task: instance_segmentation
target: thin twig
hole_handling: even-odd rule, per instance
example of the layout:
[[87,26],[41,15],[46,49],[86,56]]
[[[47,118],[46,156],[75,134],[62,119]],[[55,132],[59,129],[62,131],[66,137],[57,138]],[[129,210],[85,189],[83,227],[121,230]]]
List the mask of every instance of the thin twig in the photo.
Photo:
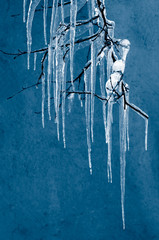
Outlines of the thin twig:
[[[87,91],[88,92],[82,91],[66,91],[66,92],[68,95],[72,94],[76,94],[83,95],[81,94],[91,95],[92,93]],[[99,99],[103,101],[106,101],[107,103],[107,98],[102,97],[98,95],[95,93],[92,94]]]

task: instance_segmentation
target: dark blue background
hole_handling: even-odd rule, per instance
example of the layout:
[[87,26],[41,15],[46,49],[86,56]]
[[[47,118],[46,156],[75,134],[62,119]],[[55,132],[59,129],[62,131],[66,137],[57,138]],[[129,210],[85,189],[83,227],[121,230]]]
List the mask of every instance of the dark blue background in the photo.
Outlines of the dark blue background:
[[[8,102],[6,98],[22,88],[36,82],[39,72],[26,71],[26,55],[15,60],[0,53],[0,76],[1,80],[0,95],[0,220],[0,240],[102,240],[106,239],[113,240],[140,240],[159,239],[159,132],[159,122],[158,91],[159,87],[158,70],[159,35],[158,34],[159,4],[158,0],[130,0],[107,1],[108,18],[116,22],[116,38],[128,38],[131,43],[131,49],[127,61],[125,79],[131,88],[130,95],[130,101],[142,108],[150,117],[149,123],[148,152],[144,151],[144,120],[130,110],[130,151],[127,155],[125,208],[126,216],[126,231],[122,230],[120,198],[119,134],[118,125],[118,105],[114,110],[112,167],[113,171],[113,184],[107,184],[106,168],[107,150],[104,139],[104,132],[102,116],[102,105],[96,100],[95,113],[95,139],[92,152],[93,176],[89,175],[86,140],[84,109],[80,109],[80,104],[77,100],[72,114],[66,116],[66,131],[67,149],[64,149],[62,141],[58,142],[56,135],[56,127],[53,121],[49,122],[46,116],[46,129],[41,128],[41,116],[33,113],[41,109],[41,90],[32,89],[25,91]],[[26,50],[26,43],[25,26],[22,22],[22,15],[12,18],[11,14],[22,13],[22,0],[8,1],[0,0],[0,48],[9,52],[17,52],[17,49]],[[37,13],[33,29],[33,48],[41,47],[42,40],[42,13]],[[76,60],[76,71],[86,62],[82,53],[78,53]],[[38,66],[40,69],[40,57],[38,57]],[[84,10],[80,13],[85,15]]]

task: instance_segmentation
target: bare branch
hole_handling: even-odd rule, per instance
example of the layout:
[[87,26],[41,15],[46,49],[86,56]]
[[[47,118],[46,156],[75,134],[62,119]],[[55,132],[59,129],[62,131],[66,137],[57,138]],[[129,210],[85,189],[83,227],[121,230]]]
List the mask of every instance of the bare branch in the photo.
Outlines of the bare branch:
[[28,89],[38,86],[38,85],[42,83],[40,82],[37,83],[32,85],[31,85],[27,87],[23,87],[22,89],[11,96],[6,99],[9,100],[13,98],[17,95]]
[[[65,92],[69,95],[66,96],[69,96],[71,94],[77,94],[82,95],[83,94],[90,95],[93,93],[86,91],[88,92],[84,91],[67,91]],[[103,101],[107,101],[106,102],[108,101],[107,98],[102,97],[96,94],[96,93],[92,94],[99,99]]]

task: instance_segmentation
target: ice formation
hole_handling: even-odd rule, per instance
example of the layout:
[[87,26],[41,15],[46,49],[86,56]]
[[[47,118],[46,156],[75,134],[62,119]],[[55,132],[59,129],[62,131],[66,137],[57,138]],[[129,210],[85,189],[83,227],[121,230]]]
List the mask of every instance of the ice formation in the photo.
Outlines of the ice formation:
[[[81,94],[85,95],[85,110],[86,128],[88,155],[90,174],[92,174],[91,149],[91,145],[94,139],[93,129],[94,123],[94,100],[96,95],[96,77],[97,69],[99,69],[100,93],[100,100],[102,100],[102,107],[105,136],[105,141],[108,147],[107,166],[107,170],[108,182],[112,183],[112,169],[111,158],[113,146],[112,144],[113,105],[118,101],[119,105],[120,154],[120,174],[121,196],[121,202],[123,229],[125,229],[125,213],[124,209],[125,189],[125,180],[126,152],[129,148],[129,106],[145,119],[145,150],[147,150],[148,122],[148,116],[139,108],[134,105],[129,103],[129,87],[123,80],[127,55],[130,48],[130,42],[126,39],[121,40],[114,37],[115,26],[115,22],[108,20],[106,15],[105,0],[100,1],[90,0],[86,1],[88,12],[88,17],[90,21],[85,20],[77,21],[77,10],[82,1],[70,0],[70,20],[69,24],[65,22],[66,14],[64,0],[52,0],[50,28],[50,37],[47,36],[47,20],[48,0],[43,0],[43,21],[45,49],[43,57],[41,61],[42,67],[42,71],[40,80],[42,85],[42,126],[44,127],[44,123],[45,101],[47,101],[49,121],[52,117],[51,98],[54,102],[55,120],[57,127],[57,133],[58,141],[60,138],[60,121],[62,117],[62,134],[64,147],[66,148],[65,123],[65,119],[66,99],[69,99],[69,112],[71,108],[75,94],[78,94],[82,107],[83,105]],[[32,51],[32,28],[35,12],[41,0],[30,0],[26,24],[27,36],[27,55],[28,53],[27,64],[29,70],[30,64],[30,54],[34,52],[34,70],[36,70],[37,51]],[[74,64],[76,51],[82,47],[89,47],[88,60],[85,65],[79,78],[79,85],[82,78],[83,83],[83,92],[79,92],[79,87],[76,89],[78,77],[74,78],[75,73]],[[27,0],[23,0],[23,20],[25,23],[25,12]],[[98,31],[96,30],[92,19],[96,19],[96,27],[98,26]],[[65,81],[69,74],[71,81]],[[85,39],[82,38],[88,33],[90,35]],[[104,19],[107,25],[103,27]],[[47,92],[47,100],[44,93]],[[44,66],[47,60],[47,67]],[[60,110],[62,114],[60,119]]]
[[74,47],[75,41],[76,25],[77,9],[77,0],[71,0],[70,13],[70,73],[71,81],[73,88],[74,91],[73,73],[73,69],[74,57]]
[[37,53],[35,51],[34,56],[34,71],[36,71],[36,67],[37,57]]
[[47,16],[48,4],[48,0],[44,0],[44,5],[43,16],[43,20],[44,24],[43,22],[44,28],[44,37],[45,45],[47,45],[47,35],[46,31],[47,23]]
[[[91,155],[91,127],[90,129],[91,124],[90,113],[91,103],[91,99],[90,95],[86,94],[85,99],[85,110],[86,126],[87,139],[88,153],[88,158],[89,162],[90,174],[92,174],[92,170]],[[84,76],[85,90],[86,92],[90,92],[90,89],[91,85],[89,79],[91,72],[90,74],[90,69],[86,70],[84,70]]]
[[27,49],[28,57],[27,64],[29,70],[30,67],[30,57],[32,42],[32,27],[35,11],[37,7],[40,2],[40,0],[31,0],[29,6],[27,21],[26,25],[27,33]]
[[45,124],[44,123],[44,112],[45,108],[44,110],[45,102],[45,73],[42,77],[42,125],[44,129]]
[[23,0],[23,21],[25,24],[26,16],[26,6],[27,0]]

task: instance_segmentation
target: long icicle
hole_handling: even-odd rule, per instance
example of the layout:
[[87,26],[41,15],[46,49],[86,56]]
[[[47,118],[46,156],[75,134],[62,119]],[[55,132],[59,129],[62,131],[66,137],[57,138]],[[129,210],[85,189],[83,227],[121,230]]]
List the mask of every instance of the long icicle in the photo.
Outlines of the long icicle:
[[[56,67],[55,59],[54,59],[56,55],[54,48],[54,47],[56,40],[53,39],[56,29],[57,22],[58,8],[58,1],[53,0],[52,5],[51,23],[50,24],[50,42],[48,46],[48,69],[47,84],[48,102],[48,110],[49,120],[51,120],[50,100],[51,94],[50,96],[51,82],[51,78],[53,75],[53,91],[54,101],[55,113],[56,111],[56,106],[55,102],[56,98],[55,96],[56,88],[56,84],[54,83],[56,78],[56,70],[53,68]],[[56,122],[56,117],[55,120]]]
[[[100,63],[100,89],[102,97],[105,97],[106,99],[105,86],[105,71],[104,58],[103,58]],[[103,120],[104,124],[105,136],[105,142],[106,140],[106,105],[104,100],[102,105],[103,113]]]
[[42,125],[44,129],[45,124],[44,123],[44,110],[45,96],[45,73],[43,73],[42,80]]
[[[62,89],[62,128],[63,138],[64,148],[66,148],[66,144],[65,129],[65,108],[66,90],[66,74],[65,61],[63,57],[64,52],[65,48],[62,48],[59,46],[59,51],[60,49],[59,56],[59,62],[58,60],[59,68],[59,85],[58,100],[58,106],[60,106],[61,91]],[[64,34],[60,39],[59,45],[61,45],[62,47],[64,44],[65,35]],[[64,25],[64,13],[62,9],[61,10],[61,17]],[[61,6],[63,9],[63,1],[61,1]]]
[[[91,41],[91,133],[92,143],[94,140],[94,135],[93,131],[94,125],[94,95],[95,91],[96,75],[96,62],[95,58],[96,54],[96,43],[95,41]],[[93,0],[91,2],[90,0],[89,11],[89,18],[90,18],[94,17],[95,11],[95,1]],[[91,36],[94,32],[94,27],[92,24],[90,27],[89,33]]]
[[[86,94],[85,99],[85,109],[86,125],[87,141],[88,152],[88,156],[89,164],[90,173],[92,176],[92,170],[91,153],[91,131],[90,124],[91,126],[90,115],[90,95]],[[84,70],[84,77],[85,89],[86,93],[88,91],[90,91],[90,86],[89,82],[90,70],[88,69],[89,70]]]
[[26,20],[26,6],[27,0],[23,0],[23,20],[24,24]]
[[[112,132],[113,114],[113,100],[114,99],[110,98],[108,103],[107,114],[107,127],[106,142],[108,145],[108,155],[107,168],[108,182],[112,183],[112,173],[111,162],[112,144]],[[112,57],[113,47],[112,45],[109,49],[108,47],[107,58],[107,81],[110,81],[112,70],[113,61]],[[112,38],[114,34],[114,28],[113,30],[109,30],[108,28],[108,34],[110,34]]]
[[94,139],[93,133],[94,121],[94,96],[95,90],[96,74],[96,69],[95,54],[95,43],[96,42],[92,41],[91,46],[91,131],[92,143]]
[[57,129],[57,133],[58,141],[60,137],[59,132],[59,114],[60,102],[61,88],[62,78],[64,77],[63,66],[64,62],[63,61],[63,51],[61,47],[62,44],[63,46],[63,39],[62,37],[60,42],[58,38],[56,38],[56,91],[55,96],[56,112],[56,119]]
[[55,50],[56,54],[55,52],[56,56],[55,54],[56,68],[56,81],[55,96],[55,107],[56,117],[57,131],[57,136],[59,141],[59,112],[58,99],[59,83],[59,49],[58,42],[58,38],[56,38],[56,46]]
[[[66,78],[65,65],[65,61],[62,60],[62,126],[63,140],[64,148],[66,148],[66,144],[65,129],[65,107],[66,91]],[[61,0],[61,16],[62,22],[64,25],[64,2],[65,1]]]
[[31,0],[30,3],[28,13],[27,21],[26,25],[27,33],[27,56],[28,54],[27,59],[27,66],[29,70],[30,67],[30,57],[32,42],[32,25],[33,21],[36,8],[40,2],[42,0]]
[[44,32],[44,40],[46,46],[47,44],[47,35],[46,31],[47,23],[47,16],[48,4],[48,0],[44,0],[44,5],[43,14],[43,18]]
[[74,91],[73,75],[73,68],[74,52],[74,47],[75,39],[76,25],[77,9],[77,0],[71,0],[70,11],[70,69],[71,81],[73,88]]
[[66,148],[66,144],[65,129],[65,109],[66,93],[66,70],[65,63],[63,60],[62,73],[62,118],[63,134],[63,138],[64,148]]
[[113,115],[113,102],[110,100],[109,100],[107,108],[107,128],[106,133],[107,131],[106,140],[106,141],[108,145],[108,155],[107,168],[108,182],[112,183],[112,175],[111,160],[112,144],[112,131]]
[[52,42],[54,32],[54,28],[55,16],[56,9],[55,0],[53,0],[52,7],[51,21],[50,26],[50,45]]
[[[127,142],[126,140],[127,144],[127,147],[125,146],[126,149],[128,149],[129,152],[129,144],[130,146],[129,141],[130,143],[129,138],[129,107],[127,107],[126,110],[126,136]],[[129,91],[126,91],[125,93],[126,101],[129,102]]]
[[145,149],[147,152],[147,147],[148,133],[148,119],[146,119],[145,122]]
[[62,23],[64,23],[64,17],[65,19],[64,12],[64,2],[65,1],[61,0],[61,15]]
[[49,120],[51,120],[51,116],[50,105],[50,93],[51,77],[52,70],[53,58],[53,51],[51,46],[50,45],[49,43],[48,48],[48,66],[47,81],[47,85],[48,101],[48,110]]
[[123,229],[125,229],[125,209],[124,205],[125,199],[125,176],[126,160],[125,156],[126,152],[126,147],[125,149],[126,143],[126,138],[127,120],[127,108],[124,109],[124,100],[122,97],[121,101],[119,114],[119,118],[120,136],[120,176],[121,194],[121,203],[122,215]]

